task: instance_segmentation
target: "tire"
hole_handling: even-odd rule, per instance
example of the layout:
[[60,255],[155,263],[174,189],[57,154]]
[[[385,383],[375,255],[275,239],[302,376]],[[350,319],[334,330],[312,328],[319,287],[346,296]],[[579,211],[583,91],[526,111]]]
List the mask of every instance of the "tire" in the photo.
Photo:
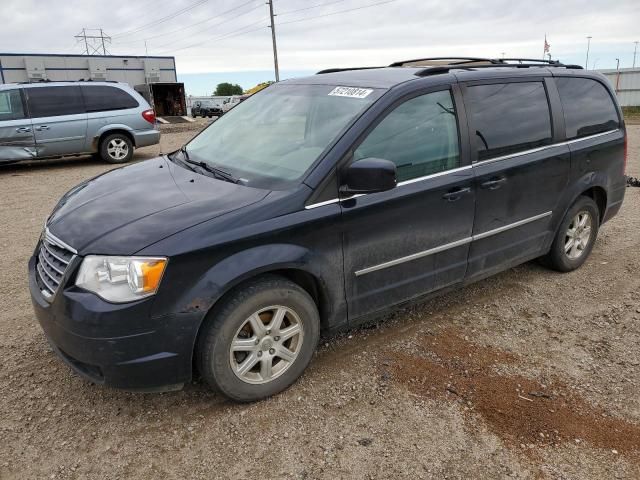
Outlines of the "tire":
[[192,114],[192,118],[197,118],[197,115],[196,114]]
[[100,148],[100,156],[104,162],[112,164],[126,163],[130,161],[133,155],[134,148],[131,140],[127,135],[120,133],[115,133],[105,137],[101,143]]
[[[542,259],[544,265],[561,272],[568,272],[577,269],[585,262],[592,250],[599,230],[599,208],[593,199],[581,195],[568,210],[559,227],[549,253]],[[579,224],[577,238],[574,231],[576,222]]]
[[[320,331],[320,321],[317,307],[308,293],[298,285],[280,276],[266,275],[249,281],[234,289],[210,312],[197,341],[195,354],[197,367],[202,377],[209,386],[233,400],[240,402],[250,402],[269,397],[284,390],[297,380],[310,362],[318,342]],[[281,326],[274,329],[274,322],[278,323],[279,318]],[[232,351],[232,342],[237,345]],[[274,333],[284,332],[281,336]]]

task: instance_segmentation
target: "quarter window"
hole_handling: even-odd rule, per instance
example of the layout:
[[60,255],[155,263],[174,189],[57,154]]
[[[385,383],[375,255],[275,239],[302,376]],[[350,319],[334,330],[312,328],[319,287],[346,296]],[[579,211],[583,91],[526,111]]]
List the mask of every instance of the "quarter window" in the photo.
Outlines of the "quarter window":
[[135,108],[139,106],[138,102],[130,95],[126,92],[116,87],[95,85],[97,86],[82,86],[83,95],[87,112],[93,112],[117,110]]
[[578,138],[619,128],[619,120],[616,108],[611,97],[605,87],[595,80],[584,78],[558,77],[556,83],[560,96],[565,118],[566,134],[568,139]]
[[355,151],[354,160],[371,157],[389,160],[396,164],[398,181],[404,181],[458,167],[460,160],[456,114],[451,94],[448,90],[426,94],[409,100],[400,105],[382,120]]
[[0,121],[16,120],[25,118],[22,100],[19,89],[15,89],[13,90],[8,90],[0,91]]
[[28,99],[29,111],[32,118],[78,114],[85,112],[80,87],[76,86],[54,86],[50,87],[35,87],[26,89]]
[[515,153],[550,144],[552,139],[551,118],[545,89],[542,82],[517,82],[513,83],[480,85],[468,87],[467,101],[473,127],[475,131],[475,144],[479,161]]

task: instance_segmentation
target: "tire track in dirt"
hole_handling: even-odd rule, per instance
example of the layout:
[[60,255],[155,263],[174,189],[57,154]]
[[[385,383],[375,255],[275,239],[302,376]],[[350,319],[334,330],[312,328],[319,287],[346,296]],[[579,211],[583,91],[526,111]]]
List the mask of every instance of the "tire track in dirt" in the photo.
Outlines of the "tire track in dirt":
[[640,461],[640,425],[610,415],[603,409],[594,407],[573,392],[558,379],[548,386],[525,376],[501,374],[498,370],[500,366],[516,362],[517,356],[492,347],[480,346],[464,339],[456,329],[447,328],[434,335],[423,337],[416,354],[396,350],[389,352],[380,369],[383,376],[390,376],[413,393],[422,397],[443,399],[461,404],[469,416],[479,416],[495,434],[511,447],[538,446],[556,446],[564,442],[586,442],[592,446],[627,455],[636,462]]

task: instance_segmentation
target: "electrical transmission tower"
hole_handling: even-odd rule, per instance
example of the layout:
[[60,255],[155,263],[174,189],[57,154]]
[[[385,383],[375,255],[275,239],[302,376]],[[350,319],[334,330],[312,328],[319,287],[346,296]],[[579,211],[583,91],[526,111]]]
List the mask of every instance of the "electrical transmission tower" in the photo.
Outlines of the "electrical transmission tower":
[[105,45],[111,43],[111,37],[105,34],[102,29],[90,29],[84,28],[79,34],[75,36],[77,43],[82,43],[84,47],[83,53],[86,55],[110,55]]

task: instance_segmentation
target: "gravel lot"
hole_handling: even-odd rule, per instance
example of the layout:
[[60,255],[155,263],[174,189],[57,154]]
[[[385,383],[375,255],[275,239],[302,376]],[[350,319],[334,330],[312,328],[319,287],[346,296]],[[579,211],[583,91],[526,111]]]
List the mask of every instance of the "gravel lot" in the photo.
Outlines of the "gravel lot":
[[[88,158],[38,164],[1,167],[0,258],[0,478],[150,478],[180,479],[185,478],[377,479],[396,478],[526,478],[577,479],[640,478],[640,188],[629,188],[621,213],[603,228],[589,261],[578,271],[568,274],[552,273],[532,262],[427,303],[400,311],[379,323],[324,340],[308,372],[292,388],[274,398],[248,406],[230,403],[195,383],[180,392],[161,394],[132,394],[92,385],[76,376],[52,354],[31,311],[25,267],[42,227],[43,221],[61,195],[78,182],[108,170],[108,166]],[[162,147],[165,152],[189,139],[205,122],[163,127]],[[629,174],[640,178],[640,125],[630,125]],[[158,146],[138,150],[137,161],[157,155]]]

